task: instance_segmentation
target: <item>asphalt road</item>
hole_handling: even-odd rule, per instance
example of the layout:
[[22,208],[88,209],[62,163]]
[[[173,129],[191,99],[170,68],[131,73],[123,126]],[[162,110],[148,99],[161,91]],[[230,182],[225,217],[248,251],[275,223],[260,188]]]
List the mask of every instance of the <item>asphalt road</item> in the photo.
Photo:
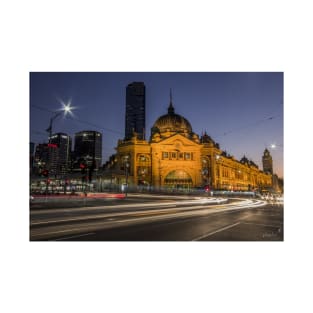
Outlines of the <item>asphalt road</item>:
[[51,203],[32,203],[30,214],[30,241],[50,240],[55,241],[283,241],[283,205],[267,204],[258,200],[246,199],[212,199],[192,197],[138,197],[134,196],[127,199],[119,200],[92,201],[82,204],[66,202],[66,206],[63,201]]

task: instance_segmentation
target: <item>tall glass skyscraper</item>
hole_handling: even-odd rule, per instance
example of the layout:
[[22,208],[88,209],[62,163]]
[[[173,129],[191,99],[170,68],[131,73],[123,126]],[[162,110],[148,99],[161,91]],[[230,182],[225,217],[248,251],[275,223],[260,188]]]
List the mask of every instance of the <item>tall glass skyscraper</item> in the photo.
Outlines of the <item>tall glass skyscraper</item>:
[[126,91],[126,104],[125,127],[125,140],[131,139],[134,132],[137,134],[138,139],[145,139],[145,86],[143,82],[133,82],[127,86]]

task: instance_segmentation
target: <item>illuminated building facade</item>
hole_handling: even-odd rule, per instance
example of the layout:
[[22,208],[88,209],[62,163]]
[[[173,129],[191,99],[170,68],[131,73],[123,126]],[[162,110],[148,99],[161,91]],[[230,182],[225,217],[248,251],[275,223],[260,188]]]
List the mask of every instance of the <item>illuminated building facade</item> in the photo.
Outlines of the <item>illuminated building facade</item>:
[[49,150],[49,158],[50,162],[49,169],[51,175],[63,175],[67,174],[67,173],[70,168],[70,158],[71,154],[72,140],[70,136],[64,133],[56,133],[51,136],[48,144]]
[[192,188],[207,185],[214,189],[233,190],[263,190],[272,186],[272,175],[262,172],[255,163],[245,157],[239,161],[220,149],[219,145],[206,133],[200,137],[192,131],[192,127],[187,119],[175,113],[171,98],[168,113],[158,118],[151,129],[151,136],[149,141],[140,139],[134,131],[131,138],[118,141],[115,167],[121,173],[119,179],[123,182],[127,181],[129,185],[138,186],[142,185],[166,188]]

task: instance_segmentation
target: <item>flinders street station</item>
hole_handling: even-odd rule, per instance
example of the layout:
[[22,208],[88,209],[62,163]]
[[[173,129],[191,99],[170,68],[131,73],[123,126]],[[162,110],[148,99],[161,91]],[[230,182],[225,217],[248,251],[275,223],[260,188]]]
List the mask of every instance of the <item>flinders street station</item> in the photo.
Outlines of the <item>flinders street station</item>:
[[[215,190],[227,190],[240,191],[269,189],[272,185],[272,160],[268,150],[264,150],[263,161],[263,171],[252,161],[243,156],[241,160],[237,160],[232,156],[223,151],[220,147],[206,132],[200,136],[193,131],[188,119],[176,113],[171,96],[170,101],[166,114],[157,118],[151,129],[151,134],[149,140],[145,139],[144,131],[140,127],[140,114],[135,115],[139,108],[132,110],[131,106],[126,107],[126,120],[125,128],[126,134],[124,139],[117,141],[116,152],[106,164],[106,173],[110,175],[110,180],[116,184],[126,184],[130,187],[135,186],[162,188],[180,188],[185,189],[207,186]],[[140,86],[132,86],[132,89],[137,88],[137,101],[140,96]],[[129,99],[133,96],[130,90]],[[126,94],[126,106],[128,96]]]

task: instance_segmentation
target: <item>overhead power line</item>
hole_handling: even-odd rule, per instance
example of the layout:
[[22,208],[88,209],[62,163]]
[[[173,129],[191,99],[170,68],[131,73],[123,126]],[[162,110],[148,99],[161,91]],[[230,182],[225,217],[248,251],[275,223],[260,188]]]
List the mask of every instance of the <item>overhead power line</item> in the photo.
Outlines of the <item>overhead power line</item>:
[[267,117],[261,120],[259,120],[253,123],[245,125],[245,126],[237,128],[235,128],[231,130],[227,131],[223,133],[224,136],[234,132],[242,130],[247,128],[254,127],[258,125],[268,121],[271,120],[275,119],[281,115],[275,115],[277,116],[273,116]]
[[39,135],[43,135],[47,136],[47,133],[42,131],[31,129],[31,133],[34,134]]
[[37,108],[37,109],[49,112],[51,113],[55,113],[55,112],[43,107],[38,106],[34,105],[31,105],[31,107]]
[[[96,128],[121,135],[123,135],[123,133],[122,132],[107,128],[100,126],[96,124],[91,123],[87,121],[76,118],[69,116],[67,116],[67,118],[77,122],[85,124]],[[50,113],[55,113],[55,112],[43,107],[38,106],[34,105],[31,105],[31,106],[40,110],[46,111]]]

